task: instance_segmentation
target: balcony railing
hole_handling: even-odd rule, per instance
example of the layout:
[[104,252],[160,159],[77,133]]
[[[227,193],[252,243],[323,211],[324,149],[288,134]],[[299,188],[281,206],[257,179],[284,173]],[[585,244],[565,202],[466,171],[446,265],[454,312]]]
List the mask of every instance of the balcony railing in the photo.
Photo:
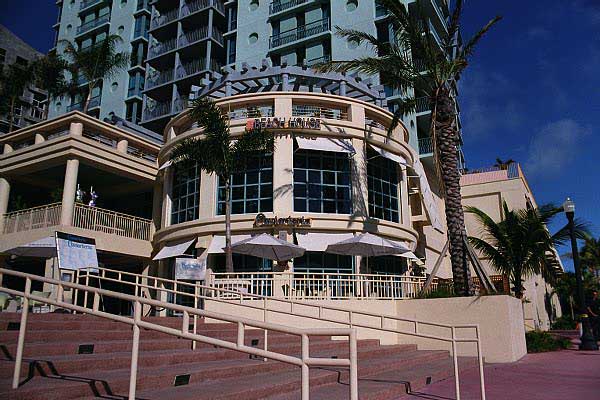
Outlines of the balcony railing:
[[428,97],[420,97],[416,99],[416,111],[419,115],[419,113],[423,113],[430,112],[430,103]]
[[228,112],[229,119],[234,120],[254,118],[268,117],[272,117],[274,114],[274,110],[272,105],[258,105],[256,106],[249,106],[245,108],[241,108]]
[[348,120],[348,115],[347,111],[339,108],[325,107],[310,105],[292,105],[292,116],[302,116],[320,118],[334,119],[341,120]]
[[83,24],[77,28],[77,34],[80,35],[93,29],[101,25],[110,21],[110,15],[111,14],[107,13],[95,19]]
[[197,73],[201,71],[205,68],[206,60],[205,58],[200,58],[180,65],[177,69],[176,75],[176,79],[181,79],[186,77]]
[[[197,42],[204,39],[208,39],[208,26],[203,27],[199,28],[192,31],[185,32],[179,37],[178,41],[178,45],[180,48]],[[213,35],[214,37],[214,32]]]
[[147,78],[145,84],[146,89],[150,89],[157,86],[170,82],[174,79],[174,69],[172,68],[167,70],[161,71],[157,71],[153,73],[149,73]]
[[155,14],[151,21],[151,30],[167,24],[177,19],[179,14],[178,8],[174,8],[160,15]]
[[82,10],[94,5],[105,2],[107,0],[82,0],[81,4],[80,5],[80,10]]
[[307,2],[307,0],[294,0],[282,1],[278,0],[280,1],[274,1],[270,3],[269,9],[269,13],[272,14],[278,13],[288,9],[299,5]]
[[270,48],[273,48],[281,46],[306,38],[328,31],[330,28],[330,22],[328,18],[324,18],[324,19],[313,22],[281,33],[270,37]]
[[92,207],[77,203],[75,206],[73,218],[73,226],[84,229],[95,231],[142,240],[150,240],[152,222],[153,221],[96,207]]
[[225,14],[225,7],[222,1],[218,0],[194,0],[196,1],[185,2],[181,9],[181,17],[184,17],[188,15],[211,6],[214,7],[222,13]]
[[307,67],[311,67],[318,64],[325,63],[331,61],[331,56],[329,55],[323,55],[323,56],[307,60],[304,61],[298,64],[298,66],[304,66],[305,63]]
[[418,141],[419,154],[429,154],[433,153],[433,142],[431,137],[428,137],[424,138],[419,138]]
[[3,234],[8,234],[59,225],[61,216],[62,203],[55,203],[46,205],[8,213],[4,215],[4,223]]
[[[100,107],[101,97],[100,95],[91,98],[88,105],[88,111],[93,108]],[[75,110],[79,111],[83,111],[84,105],[84,101],[82,101],[77,103],[69,105],[67,108],[67,112],[75,111]]]
[[290,273],[266,272],[249,272],[247,273],[213,273],[209,285],[221,289],[233,290],[240,294],[226,293],[227,298],[239,298],[248,295],[257,295],[283,297],[289,299],[329,299],[333,300],[350,299],[409,299],[417,297],[426,279],[422,277],[415,277],[399,275],[375,274],[327,273],[294,272]]
[[158,102],[152,105],[147,104],[144,112],[144,116],[143,120],[146,121],[161,117],[167,115],[171,113],[171,101],[165,102]]
[[165,53],[175,49],[177,45],[177,38],[172,38],[162,42],[150,47],[149,52],[149,58],[157,57],[158,56]]

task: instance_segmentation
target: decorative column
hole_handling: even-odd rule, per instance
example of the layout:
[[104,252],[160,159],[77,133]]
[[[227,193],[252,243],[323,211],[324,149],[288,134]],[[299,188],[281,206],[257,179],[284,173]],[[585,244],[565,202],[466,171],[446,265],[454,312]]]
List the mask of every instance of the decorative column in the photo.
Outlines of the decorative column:
[[10,184],[6,178],[0,177],[0,234],[3,233],[4,225],[4,221],[5,217],[4,216],[7,212],[8,208],[10,191]]
[[62,201],[61,220],[61,225],[67,226],[71,226],[73,222],[73,218],[77,185],[78,172],[79,164],[79,160],[75,159],[71,159],[67,161],[64,180]]
[[165,170],[162,188],[162,203],[161,216],[162,214],[160,225],[161,228],[165,228],[166,226],[170,225],[171,203],[171,192],[173,168],[172,165]]
[[152,218],[154,227],[153,232],[155,232],[161,228],[162,214],[162,192],[163,194],[160,175],[160,171],[156,178],[153,188]]
[[[290,215],[293,211],[293,156],[294,146],[292,133],[280,135],[276,133],[275,142],[275,151],[273,157],[273,171],[279,171],[273,174],[273,211],[276,215],[285,216]],[[274,104],[274,115],[280,118],[290,119],[292,115],[292,98],[276,98]]]

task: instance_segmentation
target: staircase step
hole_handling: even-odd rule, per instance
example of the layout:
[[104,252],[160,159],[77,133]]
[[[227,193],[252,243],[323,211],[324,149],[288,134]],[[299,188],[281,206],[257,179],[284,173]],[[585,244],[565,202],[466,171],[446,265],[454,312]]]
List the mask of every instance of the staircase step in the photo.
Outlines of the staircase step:
[[[452,358],[447,356],[445,359],[432,361],[428,363],[407,368],[399,365],[394,369],[381,371],[369,374],[359,374],[359,400],[385,400],[394,399],[399,400],[403,396],[420,389],[428,384],[447,379],[454,376]],[[347,375],[337,382],[310,389],[311,400],[319,400],[342,399],[349,397],[349,388]],[[265,400],[295,400],[300,398],[300,388],[294,390],[265,397]],[[477,358],[459,358],[459,373],[469,369],[477,367]],[[415,399],[412,395],[406,399]]]
[[[191,382],[195,384],[220,379],[234,378],[240,376],[240,370],[245,370],[244,374],[248,375],[289,370],[297,370],[297,367],[270,360],[266,361],[249,359],[247,355],[245,359],[225,359],[214,361],[206,361],[198,362],[202,357],[188,363],[165,366],[161,365],[148,367],[140,367],[138,374],[138,390],[163,389],[172,386],[175,375],[184,374],[191,374]],[[70,374],[50,375],[51,371],[44,371],[49,377],[36,376],[21,387],[16,398],[24,399],[47,398],[49,392],[63,393],[61,398],[67,398],[65,392],[71,398],[92,394],[90,387],[95,387],[97,391],[105,390],[104,394],[109,395],[113,393],[127,393],[129,382],[129,367],[115,370],[104,370],[76,371]],[[447,352],[437,351],[422,353],[412,350],[407,350],[402,346],[391,346],[385,354],[389,357],[369,361],[371,351],[377,347],[366,347],[360,346],[358,352],[359,360],[365,361],[360,371],[369,368],[376,371],[384,368],[395,367],[399,361],[403,360],[407,363],[413,364],[447,357]],[[317,357],[328,357],[334,355],[340,357],[347,357],[346,350],[342,348],[336,351],[318,349],[313,351],[312,356]],[[0,388],[10,386],[10,378],[0,381]],[[93,382],[102,382],[101,386]]]

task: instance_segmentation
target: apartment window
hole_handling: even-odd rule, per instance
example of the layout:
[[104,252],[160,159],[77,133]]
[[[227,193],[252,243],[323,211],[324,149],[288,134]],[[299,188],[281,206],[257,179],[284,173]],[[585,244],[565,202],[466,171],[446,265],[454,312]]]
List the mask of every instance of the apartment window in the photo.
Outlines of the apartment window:
[[350,162],[348,155],[344,153],[315,151],[309,150],[297,150],[294,155],[294,211],[299,212],[332,213],[337,214],[349,214],[351,210],[351,195]]
[[138,17],[135,19],[134,38],[143,37],[148,37],[148,33],[150,26],[150,19],[145,15]]
[[227,43],[228,53],[228,63],[230,64],[235,62],[236,58],[236,41],[235,37],[228,39]]
[[138,125],[141,121],[141,115],[142,103],[138,101],[132,101],[134,102],[130,102],[126,103],[126,120],[132,122]]
[[294,259],[294,271],[297,272],[320,273],[353,273],[353,257],[322,252],[305,252],[303,256]]
[[148,6],[149,0],[138,0],[137,2],[137,6],[136,10],[138,11],[144,9],[149,9],[149,4]]
[[[265,212],[271,212],[273,209],[273,160],[272,153],[268,155],[250,156],[248,160],[248,168],[246,173],[238,174],[234,174],[231,178],[231,214],[239,214]],[[225,183],[219,178],[218,191],[218,196],[217,215],[225,215]]]
[[190,168],[179,167],[175,166],[173,173],[172,198],[171,224],[176,224],[196,220],[199,214],[199,199],[200,171],[198,167],[194,166]]
[[397,163],[380,156],[373,151],[368,151],[367,173],[368,183],[368,196],[369,216],[375,218],[381,219],[394,222],[399,222],[399,188]]

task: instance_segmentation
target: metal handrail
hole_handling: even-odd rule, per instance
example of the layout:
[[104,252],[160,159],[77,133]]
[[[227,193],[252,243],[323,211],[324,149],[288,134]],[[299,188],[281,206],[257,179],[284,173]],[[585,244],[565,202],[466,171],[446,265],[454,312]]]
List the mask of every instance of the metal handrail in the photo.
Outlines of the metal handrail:
[[[460,387],[457,348],[457,343],[476,343],[480,380],[480,400],[486,400],[481,339],[478,324],[460,324],[456,325],[431,322],[423,320],[399,317],[394,315],[348,309],[343,307],[329,306],[303,301],[298,301],[255,294],[246,294],[240,295],[240,291],[183,282],[166,278],[155,277],[98,267],[98,275],[89,275],[94,269],[80,270],[87,272],[84,276],[88,284],[90,279],[101,279],[133,285],[136,294],[141,295],[143,289],[174,294],[174,300],[177,295],[191,297],[197,307],[200,299],[213,301],[253,309],[262,310],[264,323],[268,313],[277,313],[345,325],[351,328],[356,327],[446,342],[451,344],[455,378],[455,389],[457,400],[460,400]],[[423,326],[428,326],[448,329],[450,333],[447,337],[443,337],[424,333],[418,329]],[[403,330],[385,325],[388,320],[399,322],[405,322],[414,324],[414,331]],[[474,330],[476,336],[471,339],[457,337],[456,329]],[[370,317],[379,321],[378,325],[369,324],[355,320],[356,315]],[[318,308],[318,315],[293,311],[299,307]],[[347,318],[337,319],[332,317],[332,313],[325,313],[331,311],[347,313]],[[221,293],[232,295],[228,297],[210,296],[201,293],[201,289],[208,292]],[[278,307],[269,307],[269,303],[284,303],[289,305],[289,310]],[[261,301],[261,305],[252,304],[244,301],[250,298]],[[117,273],[118,279],[105,277],[106,272]],[[123,275],[135,277],[135,282],[126,281],[122,279]],[[189,287],[193,292],[178,291],[177,287]],[[174,290],[165,288],[165,283],[173,285]],[[153,281],[153,285],[144,284],[139,281]],[[99,273],[105,274],[102,278]],[[163,287],[158,286],[159,281]],[[82,278],[79,274],[77,279]]]
[[[213,312],[106,290],[0,268],[0,283],[3,282],[3,275],[25,278],[25,287],[23,292],[1,286],[0,291],[23,298],[21,318],[12,384],[12,389],[17,389],[19,385],[30,300],[119,322],[126,323],[133,326],[133,338],[128,399],[135,399],[138,363],[140,328],[151,330],[190,340],[208,344],[301,367],[302,399],[309,400],[309,366],[321,366],[349,367],[350,373],[349,391],[351,400],[358,400],[357,347],[356,329],[349,328],[324,328],[314,329],[296,328]],[[301,337],[301,358],[265,349],[259,349],[244,344],[246,327],[256,328],[289,334]],[[339,359],[310,357],[309,344],[309,336],[337,336],[348,337],[349,347],[349,359]],[[194,332],[189,332],[190,316],[196,317],[200,316],[237,324],[237,339],[235,343],[198,334],[194,325]],[[181,330],[142,320],[142,305],[164,308],[181,312],[183,316]],[[134,308],[133,317],[121,316],[108,313],[99,309],[102,295],[133,302]],[[93,294],[93,305],[89,308],[86,303],[82,306],[65,302],[62,297],[66,288]],[[41,297],[31,293],[32,281],[44,283],[57,286],[56,298]]]

